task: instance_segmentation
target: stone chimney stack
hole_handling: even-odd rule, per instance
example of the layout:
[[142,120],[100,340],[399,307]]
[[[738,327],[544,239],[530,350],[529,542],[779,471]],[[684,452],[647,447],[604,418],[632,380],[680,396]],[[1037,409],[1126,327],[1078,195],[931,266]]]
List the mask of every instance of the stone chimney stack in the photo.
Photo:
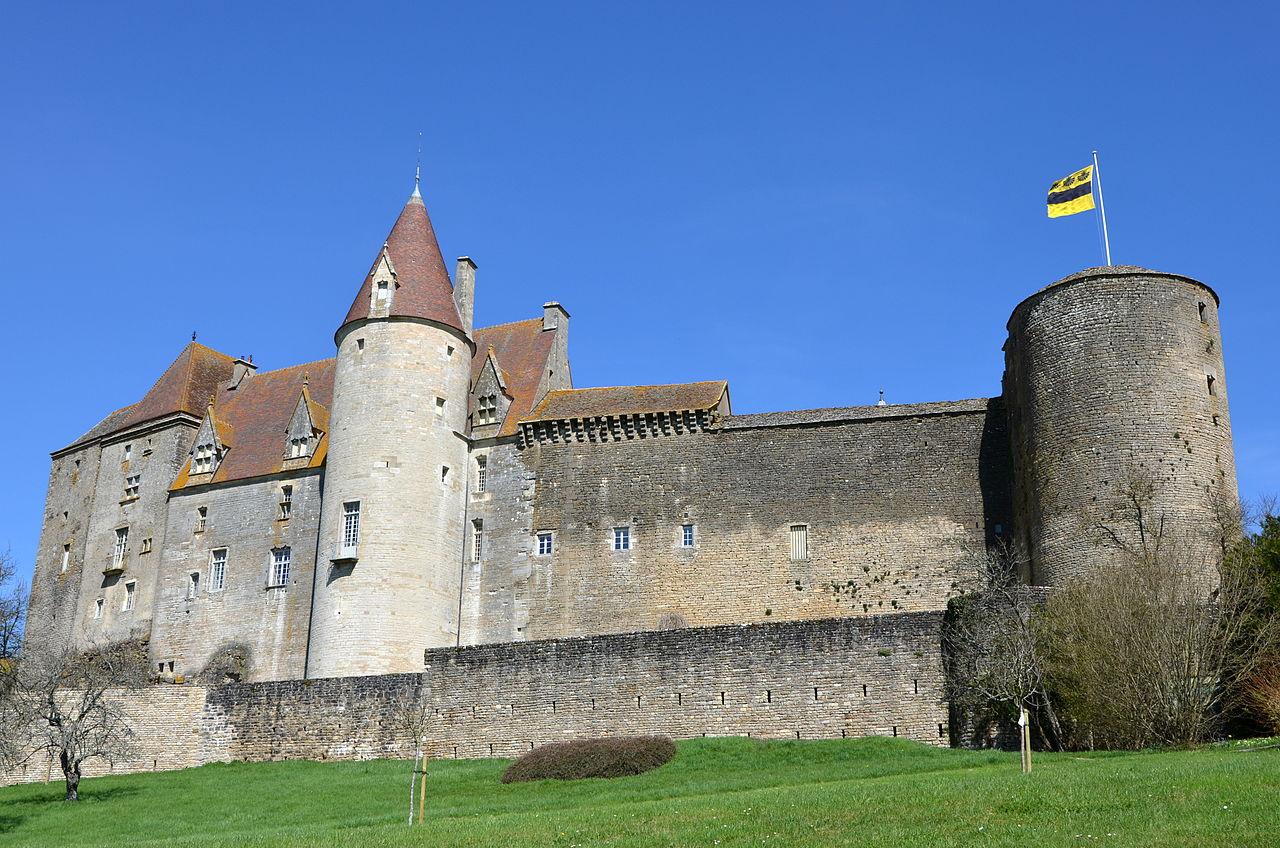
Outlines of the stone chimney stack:
[[551,301],[543,304],[543,330],[563,329],[567,336],[569,314],[559,302]]
[[229,387],[230,390],[235,390],[242,381],[256,372],[256,365],[253,363],[251,354],[248,356],[235,359],[233,363],[233,370]]
[[469,256],[462,256],[457,259],[454,281],[454,300],[466,334],[471,337],[474,327],[474,301],[476,264]]

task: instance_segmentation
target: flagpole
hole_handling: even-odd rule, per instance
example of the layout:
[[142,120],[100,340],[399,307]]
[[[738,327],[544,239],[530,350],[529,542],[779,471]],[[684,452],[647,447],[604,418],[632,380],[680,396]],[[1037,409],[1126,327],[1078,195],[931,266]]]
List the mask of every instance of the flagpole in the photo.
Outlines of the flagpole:
[[1105,205],[1097,150],[1092,151],[1094,170],[1094,177],[1097,183],[1099,208],[1100,208],[1102,226],[1104,238],[1104,248],[1107,267],[1112,265],[1106,216],[1105,209]]

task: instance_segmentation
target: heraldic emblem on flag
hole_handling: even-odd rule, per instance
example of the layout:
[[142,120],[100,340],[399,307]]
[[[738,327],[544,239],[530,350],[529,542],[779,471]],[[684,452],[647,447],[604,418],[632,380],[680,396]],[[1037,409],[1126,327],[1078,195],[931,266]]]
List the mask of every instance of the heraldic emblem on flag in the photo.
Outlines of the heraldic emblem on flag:
[[1095,208],[1092,191],[1092,185],[1094,166],[1091,165],[1053,183],[1048,191],[1047,204],[1048,217],[1053,218],[1075,214]]

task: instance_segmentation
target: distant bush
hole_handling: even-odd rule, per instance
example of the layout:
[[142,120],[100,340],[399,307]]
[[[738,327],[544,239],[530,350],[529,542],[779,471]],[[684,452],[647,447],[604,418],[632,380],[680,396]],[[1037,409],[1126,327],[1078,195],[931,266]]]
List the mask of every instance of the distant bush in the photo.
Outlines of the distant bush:
[[611,778],[640,774],[663,765],[675,756],[676,746],[669,738],[656,736],[606,738],[547,744],[530,751],[507,768],[500,779],[505,783],[545,779],[569,780],[598,777]]

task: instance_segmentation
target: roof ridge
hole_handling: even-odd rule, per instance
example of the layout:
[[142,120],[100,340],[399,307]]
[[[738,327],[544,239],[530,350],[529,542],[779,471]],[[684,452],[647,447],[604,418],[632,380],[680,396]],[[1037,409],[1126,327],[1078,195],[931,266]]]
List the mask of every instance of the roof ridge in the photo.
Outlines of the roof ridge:
[[540,322],[543,319],[537,315],[531,318],[516,320],[488,326],[476,328],[473,332],[478,332],[526,323]]
[[284,366],[255,374],[254,378],[261,378],[270,375],[276,375],[282,372],[310,366],[314,366],[318,364],[332,362],[336,361],[336,356],[309,361],[288,366]]
[[728,381],[724,379],[717,379],[713,380],[702,380],[674,383],[652,384],[635,384],[608,386],[578,387],[551,390],[546,394],[552,394],[572,392],[599,391],[622,389],[632,389],[661,388],[679,386],[722,384],[727,385]]

